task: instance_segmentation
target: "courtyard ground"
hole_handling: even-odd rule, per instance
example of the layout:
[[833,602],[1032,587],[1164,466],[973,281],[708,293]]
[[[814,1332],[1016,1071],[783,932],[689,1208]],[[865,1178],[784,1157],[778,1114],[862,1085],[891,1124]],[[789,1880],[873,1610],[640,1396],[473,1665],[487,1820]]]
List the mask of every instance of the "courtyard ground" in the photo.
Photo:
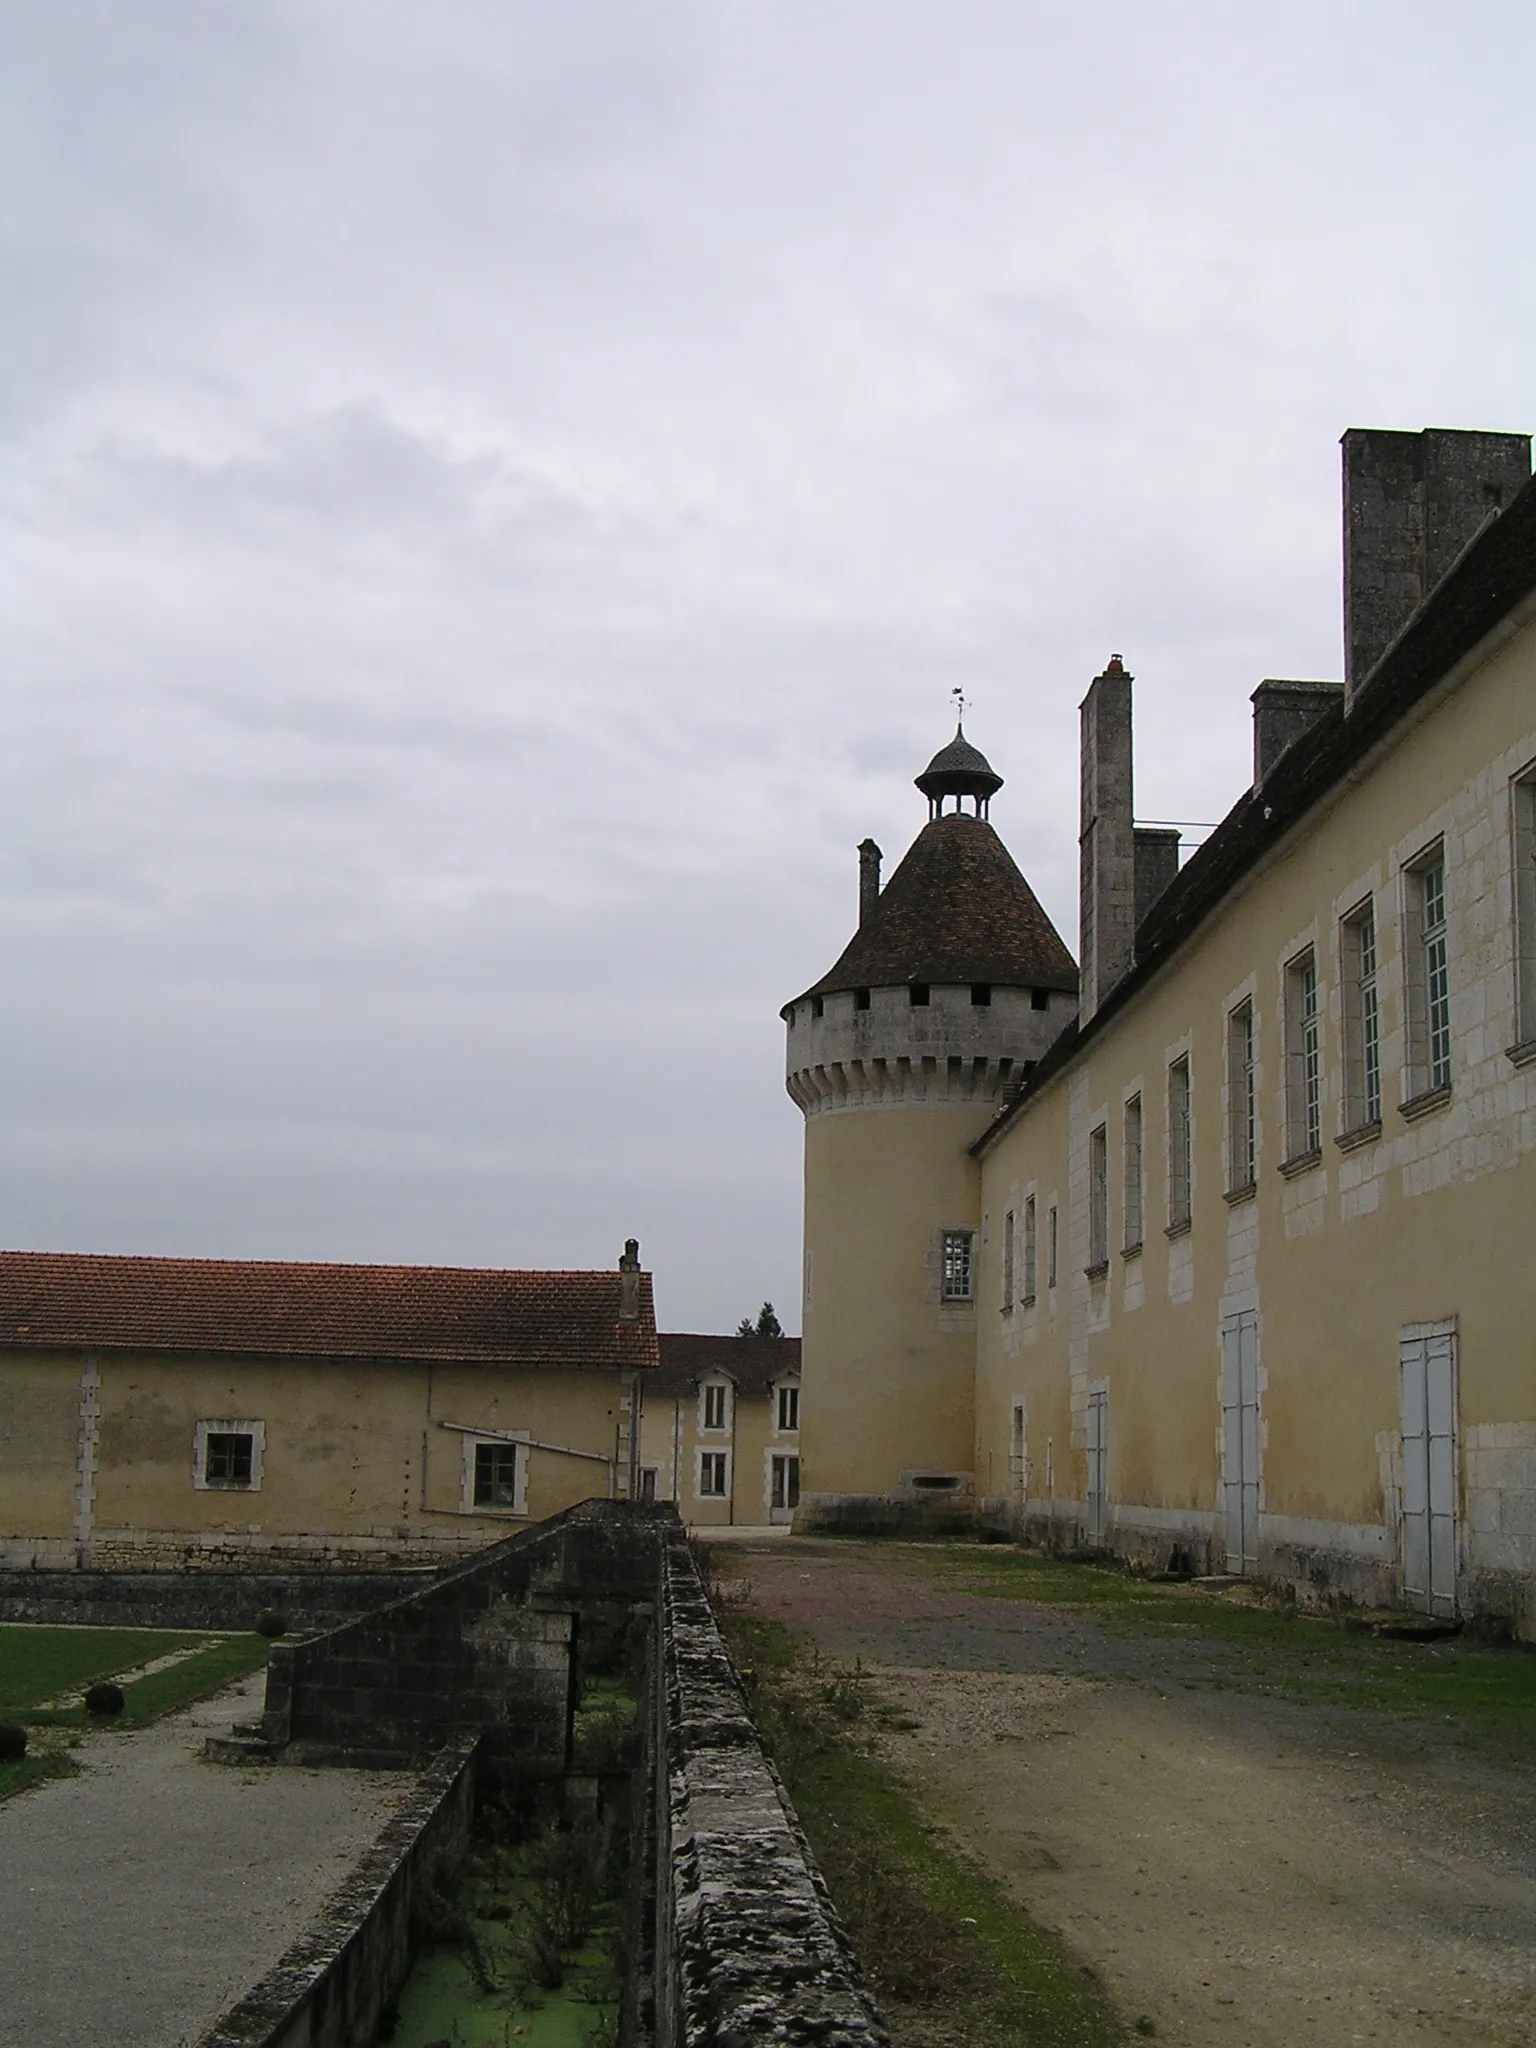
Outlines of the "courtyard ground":
[[890,1545],[775,1538],[717,1546],[717,1569],[745,1577],[754,1609],[811,1638],[826,1658],[863,1664],[884,1707],[875,1741],[937,1826],[997,1877],[1036,1921],[1061,1933],[1101,1980],[1130,2029],[1193,2048],[1536,2043],[1536,1656],[1462,1645],[1382,1641],[1249,1605],[1243,1595],[1145,1584],[1115,1572],[970,1545]]
[[0,1805],[0,2048],[183,2048],[251,1987],[308,1925],[389,1816],[410,1781],[399,1774],[219,1766],[200,1757],[204,1738],[260,1711],[265,1675],[258,1672],[219,1694],[136,1732],[86,1732],[75,1747],[78,1775],[52,1780]]

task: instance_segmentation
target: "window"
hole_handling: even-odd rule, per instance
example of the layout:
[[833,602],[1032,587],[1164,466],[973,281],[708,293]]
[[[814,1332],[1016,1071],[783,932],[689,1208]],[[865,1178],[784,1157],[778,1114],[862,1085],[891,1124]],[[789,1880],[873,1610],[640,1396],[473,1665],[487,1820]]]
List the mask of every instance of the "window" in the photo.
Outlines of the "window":
[[1137,1093],[1126,1101],[1124,1112],[1124,1247],[1127,1254],[1140,1249],[1143,1239],[1143,1124],[1141,1095]]
[[1536,770],[1532,770],[1514,784],[1514,901],[1516,925],[1516,1044],[1524,1046],[1536,1041]]
[[481,1441],[474,1444],[474,1505],[516,1510],[518,1506],[518,1446],[514,1443]]
[[928,984],[924,982],[911,982],[909,986],[909,1001],[911,1007],[925,1007],[930,1005],[930,989]]
[[821,1019],[824,1015],[824,997],[817,996],[812,999],[811,1006],[811,1012],[813,1019]]
[[1410,1098],[1449,1087],[1451,1074],[1449,996],[1444,853],[1439,846],[1408,870],[1406,907],[1408,929],[1407,972],[1410,1078]]
[[973,1233],[969,1231],[944,1231],[942,1242],[942,1297],[945,1302],[968,1301],[972,1300],[972,1263]]
[[1011,1210],[1005,1215],[1002,1254],[1002,1309],[1005,1313],[1013,1309],[1015,1285],[1015,1214]]
[[1056,1205],[1052,1204],[1048,1211],[1047,1246],[1047,1287],[1054,1290],[1058,1283],[1058,1213]]
[[230,1490],[259,1491],[261,1484],[265,1426],[261,1422],[222,1419],[197,1422],[194,1434],[192,1482],[195,1490]]
[[653,1466],[645,1466],[640,1469],[640,1483],[639,1498],[641,1502],[653,1503],[657,1500],[658,1468]]
[[1050,998],[1050,991],[1042,988],[1031,988],[1031,1008],[1035,1011],[1044,1011],[1048,1010]]
[[777,1389],[777,1429],[783,1433],[798,1432],[800,1390],[798,1385],[780,1385]]
[[1251,1002],[1244,1002],[1229,1014],[1227,1035],[1228,1125],[1228,1193],[1239,1194],[1254,1186],[1256,1167],[1256,1104],[1254,1066],[1254,1016]]
[[1089,1134],[1089,1255],[1087,1269],[1090,1273],[1104,1269],[1108,1259],[1108,1196],[1107,1129],[1101,1125]]
[[770,1465],[770,1510],[786,1514],[798,1507],[800,1498],[799,1457],[792,1455],[774,1455]]
[[701,1497],[714,1498],[724,1498],[727,1493],[727,1478],[728,1466],[727,1453],[720,1451],[705,1451],[699,1455],[699,1474],[697,1491]]
[[1319,1152],[1321,1144],[1321,1057],[1318,985],[1315,952],[1310,948],[1288,964],[1285,973],[1286,1016],[1286,1146],[1288,1159],[1299,1159]]
[[971,986],[970,999],[973,1007],[987,1007],[991,1005],[992,999],[992,989],[990,983],[973,983]]
[[1177,1231],[1187,1227],[1191,1220],[1191,1091],[1189,1059],[1187,1055],[1174,1061],[1168,1071],[1168,1230]]
[[206,1437],[205,1477],[208,1487],[248,1488],[252,1482],[254,1439],[250,1434],[241,1432],[212,1432]]
[[1023,1240],[1023,1298],[1025,1306],[1032,1304],[1036,1298],[1037,1262],[1036,1197],[1032,1194],[1026,1198],[1024,1209]]
[[1347,1132],[1379,1124],[1381,1113],[1380,1066],[1380,1025],[1377,977],[1377,936],[1373,902],[1368,900],[1343,921],[1341,955],[1344,978],[1345,1123]]
[[870,1010],[871,998],[870,991],[868,987],[855,989],[855,1011],[866,1011]]
[[724,1430],[727,1425],[727,1387],[723,1384],[705,1384],[702,1390],[702,1427],[706,1430]]

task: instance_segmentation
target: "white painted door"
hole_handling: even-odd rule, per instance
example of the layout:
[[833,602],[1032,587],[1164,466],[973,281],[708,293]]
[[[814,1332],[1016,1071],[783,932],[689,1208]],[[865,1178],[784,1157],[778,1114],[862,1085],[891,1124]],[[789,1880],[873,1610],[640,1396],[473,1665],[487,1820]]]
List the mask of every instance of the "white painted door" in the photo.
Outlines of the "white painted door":
[[1097,1388],[1089,1392],[1087,1414],[1087,1519],[1089,1540],[1096,1545],[1104,1542],[1108,1526],[1107,1473],[1107,1389]]
[[773,1455],[770,1466],[770,1523],[785,1524],[790,1522],[799,1503],[799,1458],[795,1455]]
[[1227,1570],[1236,1574],[1256,1571],[1259,1500],[1259,1440],[1257,1319],[1251,1311],[1228,1317],[1222,1325],[1222,1404],[1223,1500]]
[[1019,1400],[1013,1405],[1010,1453],[1010,1472],[1014,1507],[1022,1513],[1026,1505],[1028,1488],[1028,1464],[1027,1451],[1026,1404]]
[[1403,1590],[1409,1603],[1427,1613],[1452,1616],[1456,1608],[1455,1335],[1449,1331],[1400,1339],[1403,1492],[1402,1501]]

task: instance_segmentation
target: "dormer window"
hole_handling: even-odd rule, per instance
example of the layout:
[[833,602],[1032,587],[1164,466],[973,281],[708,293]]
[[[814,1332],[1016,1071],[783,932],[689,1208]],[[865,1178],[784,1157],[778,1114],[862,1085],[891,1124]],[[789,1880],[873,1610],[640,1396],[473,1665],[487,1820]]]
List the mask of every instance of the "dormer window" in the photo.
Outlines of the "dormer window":
[[799,1425],[799,1402],[800,1392],[798,1384],[781,1384],[776,1388],[777,1428],[780,1433],[797,1433]]
[[724,1430],[727,1425],[727,1386],[722,1383],[709,1383],[702,1388],[702,1426],[705,1431]]

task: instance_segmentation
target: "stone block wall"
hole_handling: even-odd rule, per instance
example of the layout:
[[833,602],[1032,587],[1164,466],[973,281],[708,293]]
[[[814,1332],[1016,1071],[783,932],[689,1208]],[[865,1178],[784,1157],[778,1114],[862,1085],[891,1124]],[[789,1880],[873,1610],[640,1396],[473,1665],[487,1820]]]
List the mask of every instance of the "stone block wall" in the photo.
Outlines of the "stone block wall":
[[433,1581],[433,1571],[313,1570],[262,1572],[243,1570],[62,1570],[0,1571],[0,1621],[184,1629],[251,1629],[262,1612],[280,1611],[295,1634],[331,1628],[367,1611],[404,1598]]
[[487,1760],[528,1775],[559,1775],[566,1767],[574,1696],[574,1663],[582,1627],[610,1627],[614,1616],[655,1602],[663,1510],[590,1501],[482,1551],[468,1564],[442,1572],[411,1594],[306,1642],[276,1644],[269,1663],[263,1730],[268,1741],[294,1759],[395,1763],[426,1756],[461,1729],[480,1730]]
[[468,1845],[473,1815],[477,1739],[468,1736],[445,1748],[327,1906],[322,1919],[293,1946],[270,1973],[204,2036],[198,2048],[371,2048],[414,1962],[417,1931],[430,1898],[447,1890]]

